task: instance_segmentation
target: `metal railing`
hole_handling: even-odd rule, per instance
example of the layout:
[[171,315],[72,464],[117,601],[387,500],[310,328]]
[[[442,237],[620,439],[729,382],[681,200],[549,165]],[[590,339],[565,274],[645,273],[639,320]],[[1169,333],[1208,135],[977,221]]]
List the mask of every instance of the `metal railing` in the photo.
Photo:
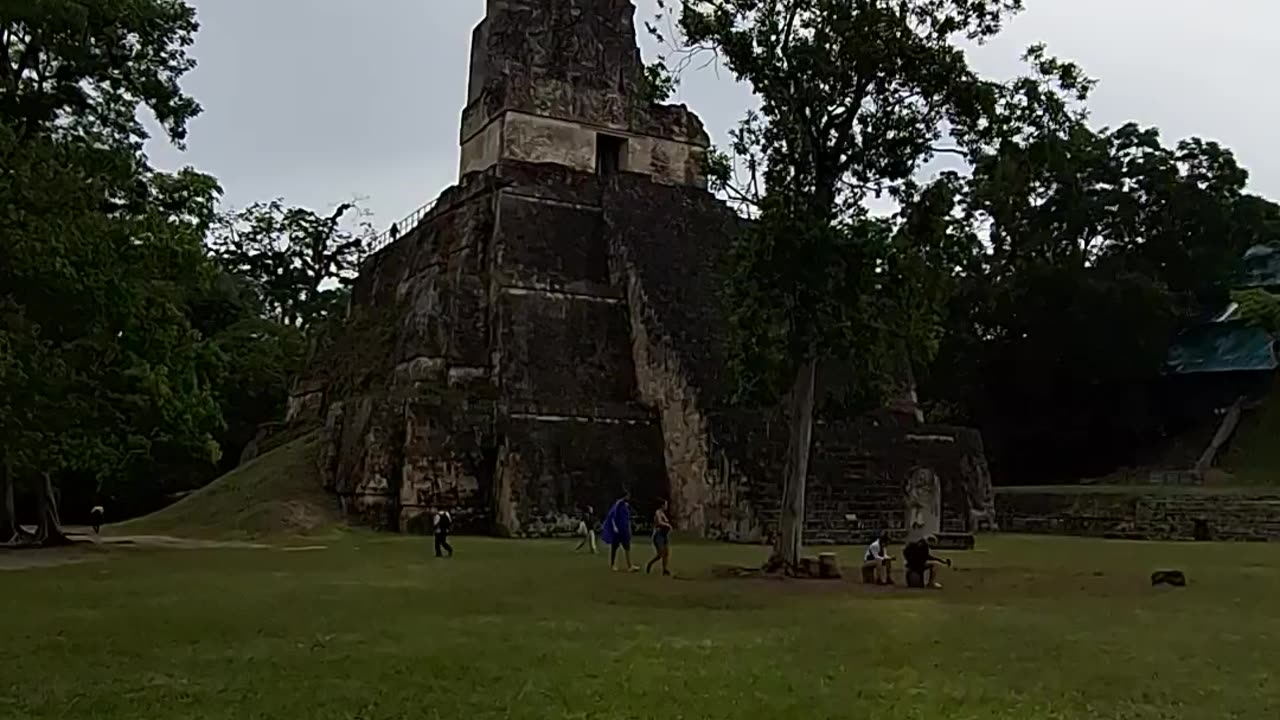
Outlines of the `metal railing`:
[[362,260],[372,255],[413,231],[425,216],[435,207],[437,200],[433,200],[419,208],[409,215],[397,222],[392,224],[388,229],[369,238],[364,244]]

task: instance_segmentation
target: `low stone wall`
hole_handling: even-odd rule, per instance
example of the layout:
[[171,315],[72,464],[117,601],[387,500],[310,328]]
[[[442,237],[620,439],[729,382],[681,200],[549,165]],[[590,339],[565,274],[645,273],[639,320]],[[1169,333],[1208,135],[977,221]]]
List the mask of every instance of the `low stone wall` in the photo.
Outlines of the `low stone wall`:
[[997,513],[1001,529],[1008,532],[1074,535],[1147,540],[1232,540],[1247,541],[1280,540],[1280,492],[1253,491],[1171,490],[1154,492],[1149,488],[1095,488],[1005,488],[998,491]]
[[[938,476],[941,488],[939,530],[951,533],[970,533],[969,510],[989,505],[983,490],[990,482],[983,463],[981,437],[973,430],[947,426],[919,425],[907,429],[875,416],[865,416],[855,421],[816,424],[806,492],[806,544],[856,544],[868,541],[881,531],[906,531],[908,477],[919,468],[927,468]],[[757,509],[757,517],[765,532],[777,527],[787,434],[786,424],[747,412],[719,412],[710,418],[716,445],[736,460],[750,482],[745,494]]]

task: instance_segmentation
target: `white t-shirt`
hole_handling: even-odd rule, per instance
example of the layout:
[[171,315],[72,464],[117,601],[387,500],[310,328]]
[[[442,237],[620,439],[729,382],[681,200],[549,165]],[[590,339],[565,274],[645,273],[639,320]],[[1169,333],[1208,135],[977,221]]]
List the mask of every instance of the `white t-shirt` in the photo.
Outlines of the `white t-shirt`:
[[882,560],[886,557],[881,541],[878,539],[868,546],[865,557],[865,561]]

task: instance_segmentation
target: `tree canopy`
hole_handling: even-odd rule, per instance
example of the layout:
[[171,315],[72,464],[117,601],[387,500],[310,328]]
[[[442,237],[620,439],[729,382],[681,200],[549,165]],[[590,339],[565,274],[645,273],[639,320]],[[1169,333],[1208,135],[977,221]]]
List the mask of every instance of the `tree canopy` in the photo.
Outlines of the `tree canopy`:
[[[340,225],[349,205],[327,218],[276,201],[227,218],[217,211],[221,190],[215,179],[190,169],[171,174],[153,169],[141,149],[147,137],[140,114],[151,113],[173,143],[181,144],[199,106],[179,84],[195,63],[187,53],[198,27],[194,9],[180,0],[40,0],[0,4],[0,347],[0,543],[17,534],[18,505],[35,502],[39,541],[59,541],[59,504],[84,510],[107,498],[115,511],[136,512],[154,507],[166,493],[198,487],[233,460],[262,423],[280,418],[290,379],[304,359],[308,329],[343,305],[341,281],[350,277],[361,246],[354,230]],[[205,241],[237,226],[244,231],[211,250]]]
[[[225,217],[211,237],[211,245],[220,263],[247,283],[269,316],[281,324],[306,329],[313,329],[329,318],[343,314],[350,282],[355,278],[366,238],[372,235],[372,228],[354,202],[342,203],[327,217],[301,207],[289,207],[278,199],[267,203],[258,203]],[[344,218],[351,215],[356,222],[344,224]]]
[[[815,404],[843,411],[914,398],[914,375],[925,376],[925,404],[931,419],[975,424],[985,432],[998,469],[1016,477],[1037,457],[1118,462],[1114,448],[1150,442],[1159,432],[1150,395],[1176,332],[1226,298],[1241,254],[1250,244],[1275,242],[1275,205],[1245,192],[1247,175],[1227,148],[1194,137],[1166,146],[1157,130],[1134,123],[1099,130],[1088,123],[1087,99],[1096,82],[1073,63],[1054,58],[1042,44],[1027,49],[1024,75],[1004,82],[979,77],[969,66],[959,41],[982,43],[1023,7],[1018,0],[776,0],[665,0],[660,4],[684,35],[677,72],[694,52],[710,52],[740,80],[750,85],[761,103],[706,162],[713,188],[757,220],[732,249],[725,304],[731,312],[730,359],[742,396],[767,404],[784,399],[792,423],[779,554],[790,563],[798,554],[809,431]],[[825,384],[855,394],[852,405],[825,398],[815,370],[829,365],[843,368],[856,382]],[[926,175],[922,168],[939,155],[957,158],[962,169]],[[873,199],[892,201],[893,214],[871,212]]]
[[[993,141],[1002,120],[995,111],[1002,98],[999,85],[982,81],[970,68],[957,37],[980,41],[995,35],[1022,3],[1018,0],[809,0],[684,2],[669,5],[690,47],[710,49],[737,78],[751,85],[761,105],[734,134],[730,158],[713,155],[710,167],[719,186],[755,208],[758,222],[734,245],[726,303],[732,310],[731,355],[734,373],[743,389],[766,398],[787,397],[791,427],[778,555],[790,567],[799,560],[804,514],[803,502],[819,365],[832,358],[861,371],[864,387],[911,374],[911,365],[927,359],[938,346],[942,302],[957,247],[950,220],[956,185],[950,177],[922,190],[915,181],[918,170],[954,137],[972,143]],[[895,218],[871,218],[867,200],[884,195],[898,199],[902,212]],[[1065,86],[1074,82],[1074,65],[1046,65]],[[726,175],[734,167],[743,173],[736,184]]]
[[963,221],[984,239],[983,248],[952,299],[940,359],[930,371],[926,394],[952,420],[982,427],[996,476],[1016,482],[1059,481],[1105,473],[1163,440],[1169,429],[1161,409],[1169,385],[1160,381],[1168,349],[1178,331],[1225,307],[1244,251],[1255,244],[1274,242],[1273,204],[1244,192],[1248,176],[1228,149],[1193,137],[1168,147],[1155,129],[1132,124],[1093,130],[1082,116],[976,153],[963,197]]

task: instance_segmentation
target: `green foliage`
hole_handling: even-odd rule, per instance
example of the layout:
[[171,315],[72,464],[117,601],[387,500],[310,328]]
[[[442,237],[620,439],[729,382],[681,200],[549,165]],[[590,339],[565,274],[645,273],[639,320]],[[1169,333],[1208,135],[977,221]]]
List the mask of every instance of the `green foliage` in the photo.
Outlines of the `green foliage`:
[[188,121],[200,112],[199,105],[179,88],[180,78],[196,64],[187,54],[198,28],[193,8],[181,0],[5,0],[0,3],[0,115],[20,137],[47,132],[95,138],[110,145],[139,147],[146,134],[137,116],[141,107],[149,108],[174,142],[183,142]]
[[[0,3],[0,272],[0,457],[21,494],[29,494],[50,477],[64,501],[84,511],[99,493],[124,505],[176,488],[218,459],[221,416],[210,380],[219,362],[218,352],[197,326],[193,310],[218,277],[203,248],[220,190],[215,180],[189,169],[172,175],[150,169],[140,149],[147,136],[137,117],[147,108],[177,143],[200,107],[177,84],[194,63],[186,53],[197,27],[191,6],[174,0],[106,0],[89,4],[67,0]],[[42,508],[40,522],[57,521],[57,512]]]
[[678,84],[676,77],[666,66],[662,61],[644,66],[644,98],[650,103],[656,104],[668,101],[674,94]]
[[1280,296],[1262,289],[1254,289],[1233,291],[1231,295],[1232,301],[1238,305],[1238,312],[1240,317],[1250,323],[1261,327],[1273,335],[1280,335]]
[[[707,164],[712,187],[751,207],[759,222],[734,247],[727,305],[733,309],[731,364],[745,396],[778,397],[799,365],[814,358],[832,358],[851,365],[863,384],[861,394],[902,369],[903,363],[927,361],[938,345],[940,310],[957,257],[953,244],[973,245],[973,235],[956,240],[949,220],[959,183],[952,176],[923,191],[912,182],[916,171],[938,151],[948,125],[965,128],[970,142],[995,138],[996,123],[986,119],[1003,97],[999,87],[977,79],[953,39],[960,34],[979,41],[995,34],[1021,3],[1016,0],[854,3],[831,0],[761,3],[750,0],[726,0],[717,3],[681,2],[678,20],[689,46],[712,49],[727,68],[756,91],[761,106],[733,132],[728,153],[712,152]],[[900,200],[901,215],[888,219],[869,219],[865,202],[886,192]],[[1071,81],[1076,68],[1039,57],[1047,71]]]
[[985,248],[974,257],[974,268],[956,286],[940,360],[932,370],[926,395],[956,412],[952,419],[982,427],[994,468],[1002,479],[1026,482],[1105,474],[1163,435],[1158,381],[1169,343],[1179,328],[1223,303],[1243,250],[1273,233],[1273,205],[1243,193],[1247,175],[1227,149],[1195,138],[1164,146],[1157,131],[1129,124],[1113,129],[1090,129],[1082,111],[1071,109],[1048,83],[1034,79],[1012,83],[1017,92],[1001,101],[1019,117],[1039,123],[996,144],[972,144],[973,176],[966,181],[961,216],[973,233],[983,233]]
[[[304,208],[285,206],[280,199],[266,203],[258,203],[222,219],[211,239],[211,247],[224,268],[249,284],[268,317],[279,323],[309,332],[322,326],[327,319],[344,313],[349,285],[356,275],[365,239],[372,235],[371,228],[363,219],[364,215],[354,203],[344,203],[326,217]],[[343,225],[343,218],[355,212],[357,223]]]
[[191,296],[214,276],[200,245],[218,188],[211,179],[188,170],[172,176],[150,170],[129,150],[93,147],[80,142],[20,133],[0,122],[0,152],[7,160],[0,178],[0,217],[6,218],[0,237],[0,328],[7,357],[0,383],[0,453],[12,464],[20,483],[49,473],[74,486],[70,491],[87,502],[100,482],[108,493],[125,492],[118,484],[125,477],[163,484],[162,467],[217,460],[218,449],[211,436],[221,423],[206,374],[214,356],[187,318]]

